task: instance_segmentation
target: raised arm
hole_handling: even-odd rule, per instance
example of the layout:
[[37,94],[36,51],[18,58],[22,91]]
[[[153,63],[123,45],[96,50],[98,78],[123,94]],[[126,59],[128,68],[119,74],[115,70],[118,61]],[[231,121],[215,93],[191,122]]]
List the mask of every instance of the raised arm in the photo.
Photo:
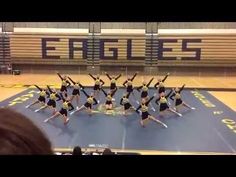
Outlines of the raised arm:
[[107,94],[103,88],[101,88],[101,89],[105,96],[107,96]]
[[168,72],[162,81],[163,82],[166,80],[169,75],[169,74]]
[[125,87],[127,86],[125,85],[128,81],[127,79],[123,84],[124,88]]
[[183,85],[180,89],[179,93],[184,89],[185,85],[184,83]]
[[84,91],[86,90],[82,90],[82,91],[83,92],[88,99],[89,95]]
[[131,79],[132,82],[137,75],[137,71]]
[[117,86],[113,92],[112,92],[111,96],[113,97],[117,90]]
[[155,102],[158,106],[160,104],[158,103],[160,99],[160,96],[158,99],[157,98]]
[[100,78],[100,82],[102,82],[101,86],[102,86],[106,83],[101,79]]
[[171,89],[170,91],[165,97],[167,98],[171,95],[172,91]]
[[84,86],[83,85],[79,83],[79,85],[83,90],[84,88]]
[[120,100],[120,105],[124,106],[123,105],[123,96]]
[[50,87],[47,85],[47,87],[50,93],[53,93]]
[[76,84],[68,75],[68,79],[75,85]]
[[140,89],[144,86],[140,86],[136,88],[139,93],[140,91]]
[[42,88],[38,87],[40,86],[34,85],[38,90],[42,91]]
[[141,104],[135,111],[139,114],[139,109],[141,108]]
[[62,99],[56,92],[56,95],[55,95],[58,99],[55,101],[60,101]]
[[57,74],[62,81],[63,79],[59,72],[57,72]]
[[117,80],[123,75],[121,74],[119,75],[114,79]]
[[70,107],[69,111],[70,111],[74,110],[74,106],[70,103],[68,103],[69,108]]
[[159,81],[153,86],[157,89],[158,88],[159,82]]
[[94,98],[93,99],[94,101],[93,105],[94,105],[98,104],[97,100]]
[[109,79],[110,81],[112,79],[107,72],[106,74],[105,72],[106,75]]
[[97,79],[92,75],[89,73],[89,77],[90,76],[95,80]]
[[60,96],[63,102],[65,102],[66,101],[61,92],[60,95]]
[[66,79],[67,87],[68,87],[72,84],[67,80]]
[[149,86],[150,85],[154,78],[152,78],[147,85],[148,88]]
[[171,100],[175,100],[174,99],[173,97],[177,94],[173,93],[170,97]]
[[147,106],[153,99],[154,97],[153,95],[146,103],[145,105]]

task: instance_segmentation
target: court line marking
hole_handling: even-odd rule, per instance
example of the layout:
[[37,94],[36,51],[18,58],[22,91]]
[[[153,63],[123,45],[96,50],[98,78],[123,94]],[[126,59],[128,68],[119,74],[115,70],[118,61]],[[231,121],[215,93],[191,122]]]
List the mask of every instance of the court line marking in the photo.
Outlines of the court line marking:
[[126,136],[126,127],[124,125],[124,131],[122,139],[122,150],[126,149],[125,148],[125,144]]
[[75,147],[73,146],[75,145],[72,145],[76,143],[78,138],[80,137],[80,133],[78,131],[77,133],[71,140],[69,146],[71,148]]
[[220,138],[224,143],[225,144],[226,144],[229,149],[234,153],[236,152],[234,148],[227,142],[229,141],[226,141],[226,140],[219,131],[215,128],[214,129],[214,130]]

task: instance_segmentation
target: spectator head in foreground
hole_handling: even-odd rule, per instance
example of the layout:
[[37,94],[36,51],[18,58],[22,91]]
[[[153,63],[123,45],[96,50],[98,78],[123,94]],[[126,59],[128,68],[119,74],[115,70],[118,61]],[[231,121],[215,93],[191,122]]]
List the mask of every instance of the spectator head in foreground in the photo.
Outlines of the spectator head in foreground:
[[106,148],[105,148],[102,154],[103,155],[114,155],[114,153],[110,150],[112,149]]
[[53,155],[53,151],[52,150],[50,141],[48,139],[40,129],[30,120],[25,116],[19,113],[18,113],[11,109],[5,108],[0,108],[0,155]]
[[81,147],[77,146],[75,147],[74,147],[72,155],[82,155],[82,152]]

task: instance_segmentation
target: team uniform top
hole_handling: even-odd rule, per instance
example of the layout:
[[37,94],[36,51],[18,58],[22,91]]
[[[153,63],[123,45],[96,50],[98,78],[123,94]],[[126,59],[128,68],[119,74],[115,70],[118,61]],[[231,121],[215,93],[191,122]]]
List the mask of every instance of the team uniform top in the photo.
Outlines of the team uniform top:
[[158,88],[158,92],[159,94],[166,91],[165,90],[164,82],[167,78],[169,75],[168,73],[164,78],[164,79],[159,82],[157,82],[154,86],[157,90]]
[[69,76],[68,78],[73,84],[73,88],[72,95],[80,95],[80,90],[81,88],[84,89],[84,86],[79,83],[81,82],[74,82]]
[[120,105],[124,106],[125,111],[126,110],[132,107],[132,105],[130,103],[129,99],[130,93],[128,93],[128,94],[122,97],[120,101]]
[[38,101],[43,102],[45,103],[46,99],[46,95],[49,96],[49,93],[38,86],[36,85],[34,86],[40,90]]
[[121,74],[116,77],[117,78],[113,77],[110,77],[109,74],[106,74],[110,81],[111,81],[110,86],[111,91],[112,90],[116,88],[117,88],[116,83],[116,82],[121,76]]
[[87,108],[90,108],[91,110],[92,106],[93,105],[94,105],[98,104],[97,100],[93,97],[88,95],[83,89],[82,91],[85,95],[87,98],[87,100],[85,104],[83,105]]
[[61,89],[60,90],[61,92],[66,91],[67,91],[67,86],[68,88],[71,84],[68,80],[63,78],[58,72],[57,74],[60,78],[62,82]]
[[132,78],[127,80],[123,83],[124,87],[126,87],[128,93],[133,92],[133,84],[132,86],[133,83],[132,82],[136,76],[137,74],[136,72]]
[[69,101],[65,100],[65,99],[62,94],[60,94],[63,101],[61,110],[59,112],[63,115],[67,116],[67,111],[71,111],[75,108],[73,106]]
[[[49,100],[47,104],[49,106],[51,106],[55,108],[56,106],[56,101],[62,100],[61,99],[61,97],[56,93],[58,92],[53,92],[49,86],[47,86],[50,93],[49,98]],[[58,98],[57,100],[55,99]]]
[[111,94],[107,94],[104,90],[103,88],[101,89],[104,94],[106,97],[106,103],[104,104],[112,104],[112,98],[117,90],[117,89],[113,92]]
[[148,105],[154,97],[153,95],[147,102],[143,104],[142,102],[141,104],[136,110],[137,113],[139,113],[139,108],[141,111],[142,115],[141,115],[143,120],[149,118],[147,117],[151,114],[148,113]]
[[[181,95],[180,94],[183,89],[184,89],[185,85],[185,83],[178,92],[174,91],[174,92],[170,97],[170,99],[175,101],[175,106],[177,106],[181,105],[183,101],[182,102]],[[173,98],[174,96],[174,100]]]
[[165,96],[159,97],[156,101],[155,103],[158,105],[159,105],[158,101],[159,103],[160,101],[160,105],[159,110],[162,111],[163,111],[169,108],[168,103],[167,105],[168,101],[167,100],[170,95],[172,92],[172,90],[170,90],[170,92]]
[[150,88],[148,88],[151,83],[152,82],[154,78],[152,78],[149,82],[148,84],[144,84],[136,89],[140,92],[140,88],[142,90],[141,94],[141,98],[146,98],[148,95],[148,89]]
[[100,90],[100,87],[104,85],[105,83],[102,79],[98,78],[96,78],[89,73],[89,74],[94,80],[95,81],[94,90]]

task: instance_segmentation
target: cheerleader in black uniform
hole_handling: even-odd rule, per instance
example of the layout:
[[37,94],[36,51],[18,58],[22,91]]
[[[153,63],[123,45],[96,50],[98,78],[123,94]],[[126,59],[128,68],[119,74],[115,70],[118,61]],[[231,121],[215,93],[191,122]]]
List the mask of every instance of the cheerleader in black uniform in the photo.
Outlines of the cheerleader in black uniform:
[[94,105],[98,104],[98,103],[94,96],[93,97],[93,93],[90,94],[90,97],[83,89],[82,91],[85,95],[87,98],[87,99],[86,103],[79,108],[74,111],[70,113],[70,115],[74,114],[74,113],[79,111],[83,109],[87,109],[87,110],[91,116],[92,112],[92,105]]
[[133,83],[132,82],[137,75],[139,73],[136,72],[132,78],[128,78],[123,84],[124,87],[126,87],[127,94],[130,93],[132,93],[133,96],[136,101],[137,105],[138,104],[140,103],[137,101],[133,92]]
[[132,111],[130,110],[134,111],[135,109],[135,107],[131,105],[129,99],[130,93],[126,94],[124,94],[120,101],[120,105],[122,105],[124,109],[124,115],[127,115],[128,111]]
[[26,108],[28,108],[36,104],[40,103],[44,105],[45,105],[46,99],[46,95],[50,96],[49,95],[49,93],[45,90],[47,89],[43,89],[36,85],[35,84],[36,89],[37,87],[39,91],[40,91],[38,99],[36,100],[32,103],[26,106]]
[[111,82],[110,85],[110,89],[111,93],[117,90],[117,88],[116,84],[117,80],[121,77],[121,74],[116,77],[114,76],[110,77],[109,74],[108,75],[105,71],[106,76],[108,77]]
[[[151,83],[152,82],[154,78],[152,78],[147,85],[146,81],[143,81],[142,86],[138,87],[137,89],[140,93],[140,88],[142,90],[141,95],[141,100],[144,99],[147,101],[149,99],[148,94],[148,89],[150,88],[148,88]],[[152,104],[150,103],[151,106],[153,111],[155,111],[155,110]]]
[[96,78],[92,75],[89,73],[89,74],[93,79],[95,82],[93,90],[94,88],[94,97],[98,99],[98,104],[99,102],[99,92],[102,86],[105,84],[103,80],[99,78],[101,77],[98,75],[97,74]]
[[[164,111],[168,111],[173,113],[179,116],[182,116],[182,114],[181,114],[170,108],[169,109],[167,98],[168,100],[168,98],[172,92],[172,90],[170,90],[170,91],[165,97],[165,93],[164,92],[160,93],[160,97],[156,100],[156,104],[159,105],[159,111],[161,115]],[[160,103],[160,104],[158,103],[159,101]]]
[[112,98],[117,90],[117,87],[116,90],[111,93],[112,92],[106,93],[103,88],[101,88],[102,91],[106,97],[106,99],[105,106],[106,110],[112,110],[115,105],[114,104],[112,101],[113,98]]
[[68,77],[65,75],[62,77],[58,72],[57,74],[61,80],[62,82],[61,89],[60,87],[60,92],[64,94],[65,97],[67,97],[67,87],[68,87],[72,84],[68,81]]
[[[155,122],[160,124],[166,128],[168,128],[166,127],[168,126],[159,120],[155,118],[151,115],[148,112],[148,105],[152,99],[153,99],[155,95],[153,96],[148,100],[146,102],[145,99],[142,99],[141,104],[136,110],[137,113],[141,115],[141,119],[140,123],[144,128],[145,126],[149,120],[151,120],[155,121]],[[141,111],[138,110],[140,109]]]
[[[46,103],[48,104],[46,104],[40,108],[34,111],[37,112],[44,109],[48,107],[53,109],[53,114],[57,113],[56,112],[56,101],[62,100],[61,99],[61,98],[57,92],[56,93],[56,89],[51,89],[48,85],[47,87],[50,93],[49,97],[49,101]],[[58,98],[57,100],[55,99]]]
[[70,102],[71,100],[71,103],[76,96],[77,109],[78,109],[80,96],[80,89],[84,89],[84,86],[80,84],[80,82],[79,81],[75,82],[68,76],[68,78],[73,84],[73,89],[71,98]]
[[[183,89],[184,89],[185,85],[185,84],[179,89],[177,86],[174,90],[173,88],[173,93],[170,97],[170,99],[174,101],[175,105],[175,108],[173,108],[177,111],[180,111],[177,109],[181,106],[184,106],[190,109],[194,110],[196,108],[192,107],[184,102],[181,97],[181,94],[180,94]],[[174,100],[173,98],[174,96]]]
[[60,115],[61,116],[63,117],[64,121],[64,125],[66,125],[69,121],[69,117],[68,119],[67,113],[68,111],[72,111],[74,108],[70,101],[70,98],[68,97],[67,96],[66,100],[60,92],[60,95],[63,101],[62,106],[60,110],[61,111],[56,112],[54,115],[49,118],[43,121],[45,122],[45,123],[54,118],[55,118]]
[[167,73],[167,75],[163,78],[165,79],[160,80],[162,79],[158,79],[158,81],[154,86],[157,90],[158,88],[158,93],[161,94],[159,93],[165,92],[165,88],[164,83],[167,78],[169,75],[169,73]]

